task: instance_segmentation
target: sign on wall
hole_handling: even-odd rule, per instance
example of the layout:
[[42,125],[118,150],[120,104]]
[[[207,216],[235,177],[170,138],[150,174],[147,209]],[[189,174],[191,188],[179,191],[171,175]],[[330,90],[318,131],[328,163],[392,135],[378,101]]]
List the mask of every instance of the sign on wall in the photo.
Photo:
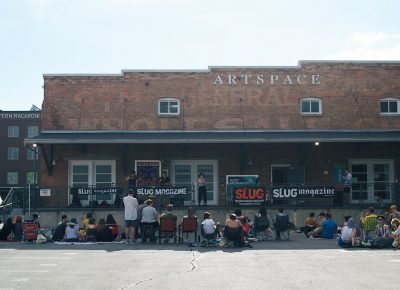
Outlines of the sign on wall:
[[51,195],[51,189],[40,189],[40,196],[43,197],[50,197]]
[[135,163],[135,169],[137,176],[137,185],[140,186],[150,186],[158,184],[159,178],[161,174],[161,162],[158,160],[136,160]]
[[233,189],[234,187],[243,185],[250,186],[255,186],[257,185],[257,181],[258,175],[226,175],[226,188],[227,198],[228,202],[233,202]]
[[140,195],[156,195],[154,196],[163,195],[186,195],[189,193],[189,189],[186,187],[137,187],[137,194]]
[[266,192],[265,187],[255,186],[234,186],[233,189],[233,204],[236,206],[259,206],[265,202],[266,196]]
[[272,186],[272,199],[285,199],[306,198],[332,198],[336,197],[336,191],[334,185],[324,186],[315,186],[309,185],[311,186]]

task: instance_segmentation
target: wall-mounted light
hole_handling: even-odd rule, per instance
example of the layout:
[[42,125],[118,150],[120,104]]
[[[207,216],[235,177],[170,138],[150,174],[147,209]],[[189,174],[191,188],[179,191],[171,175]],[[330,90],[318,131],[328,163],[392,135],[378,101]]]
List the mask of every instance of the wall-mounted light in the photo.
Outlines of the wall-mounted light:
[[317,141],[315,142],[314,143],[315,146],[319,146],[321,144]]

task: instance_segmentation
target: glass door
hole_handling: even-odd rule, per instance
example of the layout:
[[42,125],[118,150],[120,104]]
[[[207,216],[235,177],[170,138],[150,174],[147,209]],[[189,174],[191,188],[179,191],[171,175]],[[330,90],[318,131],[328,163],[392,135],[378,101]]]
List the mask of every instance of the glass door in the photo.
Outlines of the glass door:
[[198,205],[198,190],[197,179],[199,174],[202,173],[204,174],[206,180],[207,196],[207,204],[212,205],[217,205],[218,198],[217,193],[218,184],[217,183],[217,160],[177,160],[172,162],[172,174],[171,178],[173,183],[177,186],[186,186],[191,189],[189,194],[185,198],[185,205]]
[[374,203],[375,202],[389,202],[393,197],[393,185],[394,179],[393,164],[393,160],[350,160],[350,166],[353,177],[352,192],[351,197],[353,202],[357,202],[361,201]]

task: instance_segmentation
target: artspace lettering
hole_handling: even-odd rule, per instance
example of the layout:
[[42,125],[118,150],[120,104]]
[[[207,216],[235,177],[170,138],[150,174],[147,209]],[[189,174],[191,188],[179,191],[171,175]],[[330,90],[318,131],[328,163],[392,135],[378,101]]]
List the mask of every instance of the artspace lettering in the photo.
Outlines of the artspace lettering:
[[232,75],[234,74],[222,75],[218,74],[215,79],[213,83],[215,85],[228,85],[232,86],[239,85],[270,85],[268,86],[277,85],[282,85],[286,86],[295,85],[321,85],[321,76],[318,74],[314,74],[310,75],[302,74],[298,75],[284,74],[252,75],[253,74]]

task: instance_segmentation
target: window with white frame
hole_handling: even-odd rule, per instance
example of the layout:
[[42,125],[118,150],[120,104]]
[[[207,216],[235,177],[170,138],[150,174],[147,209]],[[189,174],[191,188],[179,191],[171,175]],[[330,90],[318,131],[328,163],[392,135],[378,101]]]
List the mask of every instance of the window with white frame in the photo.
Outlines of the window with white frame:
[[383,115],[387,115],[400,114],[400,100],[396,98],[384,98],[380,100],[380,114]]
[[180,101],[179,99],[169,98],[163,98],[158,100],[158,113],[159,115],[170,116],[176,116],[180,114]]
[[14,184],[18,184],[18,172],[7,172],[7,184],[11,184],[10,185]]
[[111,187],[115,185],[116,173],[115,165],[115,161],[111,160],[98,160],[94,161],[84,160],[76,160],[70,161],[70,165],[69,169],[70,171],[69,178],[70,182],[70,186],[81,187],[86,187],[95,186],[96,188],[107,187]]
[[8,147],[8,160],[18,160],[19,158],[19,148],[17,147]]
[[322,113],[322,104],[320,99],[316,98],[304,98],[302,99],[301,100],[301,114],[304,115],[321,115]]
[[39,134],[39,127],[37,126],[28,126],[27,132],[28,134],[27,138],[28,136],[28,138],[36,136]]
[[14,138],[19,137],[19,126],[8,126],[8,137]]

